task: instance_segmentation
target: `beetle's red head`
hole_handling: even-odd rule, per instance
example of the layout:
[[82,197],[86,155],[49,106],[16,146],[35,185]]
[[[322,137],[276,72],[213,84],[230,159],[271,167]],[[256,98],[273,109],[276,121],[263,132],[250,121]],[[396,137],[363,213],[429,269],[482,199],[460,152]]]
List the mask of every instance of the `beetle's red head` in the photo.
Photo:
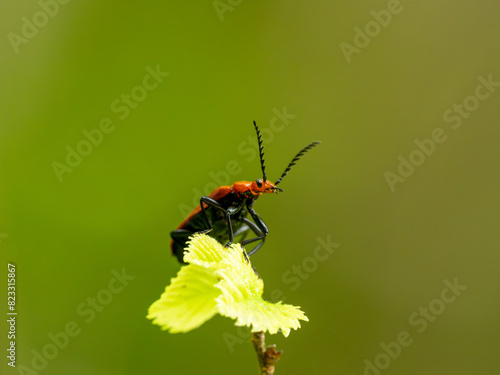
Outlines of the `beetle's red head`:
[[275,186],[275,184],[268,180],[263,181],[262,179],[258,179],[252,182],[250,187],[254,195],[259,195],[263,193],[275,193],[282,192],[283,190]]

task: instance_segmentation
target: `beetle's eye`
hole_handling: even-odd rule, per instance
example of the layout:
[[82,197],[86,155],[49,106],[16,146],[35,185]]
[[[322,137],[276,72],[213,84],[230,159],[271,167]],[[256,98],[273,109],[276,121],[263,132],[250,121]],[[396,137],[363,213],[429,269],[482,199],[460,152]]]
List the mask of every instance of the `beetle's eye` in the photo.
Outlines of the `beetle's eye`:
[[261,179],[257,179],[256,182],[257,185],[260,189],[262,186],[262,180]]

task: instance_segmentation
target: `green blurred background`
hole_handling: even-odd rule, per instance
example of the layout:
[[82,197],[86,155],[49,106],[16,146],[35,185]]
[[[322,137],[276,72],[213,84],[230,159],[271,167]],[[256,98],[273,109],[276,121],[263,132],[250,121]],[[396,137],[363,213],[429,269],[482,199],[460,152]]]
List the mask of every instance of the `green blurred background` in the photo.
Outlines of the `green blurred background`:
[[[4,0],[0,7],[1,33],[0,220],[2,301],[6,301],[7,261],[17,264],[17,364],[32,368],[32,358],[72,321],[80,332],[49,360],[40,374],[257,374],[257,361],[245,330],[237,329],[229,318],[216,317],[191,333],[170,335],[145,318],[149,305],[158,298],[180,266],[169,252],[169,232],[183,220],[183,207],[192,207],[195,198],[223,180],[229,160],[238,165],[230,181],[252,180],[260,176],[258,160],[250,148],[255,146],[253,119],[265,130],[267,174],[275,180],[298,150],[313,139],[323,143],[300,161],[281,185],[286,193],[259,198],[255,207],[271,229],[265,247],[251,259],[265,281],[265,297],[301,306],[311,320],[285,339],[280,334],[267,339],[285,351],[276,374],[500,374],[499,229],[500,93],[495,85],[478,89],[482,99],[473,99],[481,78],[500,81],[499,1],[347,1],[216,2],[219,14],[211,0],[186,3],[91,1],[63,3]],[[75,149],[102,120],[111,119],[113,127],[91,151],[74,167],[57,177],[52,163],[66,164],[67,147]],[[442,128],[447,139],[421,160],[415,140],[430,138],[435,128]],[[397,173],[401,155],[407,161],[411,153],[418,166],[391,189],[383,173]],[[149,68],[170,73],[152,90],[141,89]],[[469,109],[456,130],[442,115],[465,103]],[[111,280],[124,269],[131,278],[119,293],[107,293]],[[331,255],[315,259],[318,238],[339,244]],[[110,303],[89,309],[88,299],[96,296]],[[340,48],[343,42],[356,47],[358,51],[347,57]],[[0,373],[31,373],[9,368],[3,358]],[[445,280],[468,287],[453,294]],[[407,331],[410,345],[391,344]],[[140,98],[123,109],[123,94]],[[288,123],[272,119],[286,107]],[[8,347],[4,321],[0,347]],[[367,26],[373,37],[358,36]],[[42,24],[34,31],[26,22]],[[383,349],[392,348],[392,359]]]

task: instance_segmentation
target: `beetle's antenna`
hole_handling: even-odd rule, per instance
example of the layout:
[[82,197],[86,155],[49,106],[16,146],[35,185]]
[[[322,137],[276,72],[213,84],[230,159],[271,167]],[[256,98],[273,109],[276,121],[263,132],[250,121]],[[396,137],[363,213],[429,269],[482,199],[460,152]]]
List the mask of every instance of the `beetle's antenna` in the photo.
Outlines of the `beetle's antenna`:
[[263,181],[266,181],[267,179],[265,169],[264,161],[264,157],[263,148],[262,139],[259,128],[257,126],[255,121],[253,121],[253,124],[255,128],[257,135],[258,144],[259,148],[260,159],[262,172],[263,174]]
[[314,141],[305,147],[294,157],[281,176],[274,184],[274,185],[278,185],[287,174],[290,170],[303,155],[308,151],[320,143],[319,141]]

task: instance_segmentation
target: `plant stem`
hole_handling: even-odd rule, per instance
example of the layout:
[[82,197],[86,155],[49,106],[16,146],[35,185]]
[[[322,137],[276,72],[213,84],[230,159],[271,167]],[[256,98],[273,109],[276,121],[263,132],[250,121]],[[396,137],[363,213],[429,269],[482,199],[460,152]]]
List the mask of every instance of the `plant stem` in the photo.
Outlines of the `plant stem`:
[[283,352],[282,350],[276,351],[276,345],[271,345],[266,348],[265,340],[265,336],[264,332],[253,332],[251,341],[256,351],[259,360],[260,368],[260,375],[273,375],[275,370],[275,366],[278,361],[281,357]]

